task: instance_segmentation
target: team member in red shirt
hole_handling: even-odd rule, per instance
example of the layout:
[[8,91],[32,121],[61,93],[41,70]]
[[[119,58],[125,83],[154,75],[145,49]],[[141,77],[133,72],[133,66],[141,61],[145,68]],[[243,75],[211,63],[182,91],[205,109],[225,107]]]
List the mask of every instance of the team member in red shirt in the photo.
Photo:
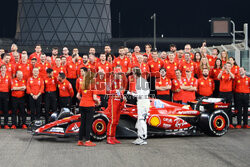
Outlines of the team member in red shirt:
[[112,73],[112,65],[108,62],[106,60],[106,55],[103,53],[101,53],[100,56],[100,61],[96,63],[95,70],[97,74],[101,68],[106,74],[107,76],[111,71]]
[[73,54],[72,57],[72,61],[68,62],[66,66],[66,73],[67,79],[71,84],[73,88],[74,92],[74,95],[72,99],[72,103],[70,104],[75,105],[76,105],[76,93],[77,95],[76,87],[77,71],[77,70],[79,67],[77,60],[76,54]]
[[22,119],[21,123],[22,125],[22,129],[27,129],[26,122],[25,102],[25,96],[26,84],[26,80],[23,79],[23,75],[22,71],[17,71],[16,75],[17,77],[11,81],[11,88],[12,94],[11,92],[12,100],[12,129],[16,129],[17,110],[19,110],[20,116]]
[[184,91],[182,92],[183,98],[182,100],[183,104],[187,104],[187,102],[190,102],[195,100],[196,98],[195,93],[197,90],[197,83],[198,85],[197,79],[192,76],[192,70],[190,68],[186,68],[186,78],[183,78],[182,83],[183,81],[183,86],[180,86],[180,88]]
[[31,120],[32,122],[35,118],[36,116],[36,119],[40,119],[41,110],[42,96],[41,96],[44,91],[44,82],[42,78],[40,77],[39,76],[39,69],[36,67],[32,70],[33,76],[28,79],[27,82],[27,91],[26,93],[30,95],[29,98],[29,104],[31,112]]
[[55,77],[53,75],[53,69],[49,68],[46,70],[47,76],[44,80],[45,92],[45,121],[48,122],[50,108],[54,113],[57,109],[57,91],[56,93],[57,85],[57,81]]
[[107,58],[110,53],[111,55],[111,47],[109,45],[105,45],[104,50],[104,52],[106,56]]
[[174,61],[175,59],[175,54],[173,52],[169,52],[168,55],[169,60],[167,62],[166,61],[164,66],[165,68],[167,73],[167,77],[172,80],[176,78],[175,74],[175,70],[179,69],[178,68],[178,64]]
[[228,60],[232,65],[231,71],[235,76],[235,77],[239,76],[239,68],[240,68],[237,64],[234,57],[230,57]]
[[197,68],[201,67],[200,66],[201,59],[202,57],[200,52],[196,52],[194,55],[194,58],[193,62],[195,63],[196,69],[195,73],[197,76]]
[[[99,58],[95,57],[95,55],[93,54],[89,54],[89,62],[94,68],[96,65],[96,63],[100,61]],[[94,70],[94,72],[95,72],[95,71]]]
[[51,65],[50,64],[46,62],[46,56],[43,52],[42,54],[41,52],[40,61],[41,62],[37,63],[38,70],[39,68],[39,76],[44,80],[46,77],[47,76],[46,71],[48,68],[51,68]]
[[7,72],[6,70],[6,75],[7,75],[12,78],[15,76],[15,66],[14,65],[10,63],[10,55],[8,54],[4,54],[3,60],[2,63],[3,64],[6,66]]
[[198,91],[197,91],[200,97],[205,96],[209,97],[212,96],[214,89],[214,83],[213,78],[212,80],[209,76],[209,70],[205,68],[204,68],[202,73],[203,75],[203,77],[200,77],[198,80],[198,89],[197,87]]
[[235,78],[234,85],[234,90],[236,94],[235,102],[236,110],[238,111],[237,116],[237,124],[236,128],[241,128],[242,116],[243,113],[243,128],[250,128],[248,125],[248,110],[249,102],[250,84],[250,78],[246,76],[246,72],[244,68],[242,66],[239,70],[239,74],[241,74]]
[[55,61],[58,56],[58,48],[57,47],[53,47],[52,49],[51,58],[51,66],[54,67],[55,65]]
[[13,43],[11,46],[11,52],[9,54],[11,57],[10,61],[11,63],[15,63],[15,54],[17,56],[16,59],[18,57],[20,60],[21,55],[18,51],[18,46],[17,45]]
[[68,74],[66,72],[66,68],[65,67],[61,65],[61,58],[60,57],[56,57],[55,61],[55,65],[53,67],[53,76],[56,78],[58,78],[58,76],[60,72],[66,74]]
[[[79,132],[79,135],[78,146],[96,146],[96,144],[91,142],[90,139],[90,135],[92,122],[95,111],[94,112],[96,102],[98,106],[100,103],[100,102],[96,95],[94,81],[94,73],[93,73],[85,68],[83,67],[84,74],[83,75],[83,83],[81,84],[77,94],[77,98],[80,100],[79,109],[79,110],[81,114],[81,124]],[[82,142],[83,138],[83,134],[85,136],[86,142],[84,143]]]
[[0,108],[3,112],[4,116],[4,127],[5,129],[9,129],[9,126],[7,125],[8,121],[8,111],[9,99],[9,95],[11,83],[11,77],[7,75],[6,71],[7,71],[6,65],[1,65],[0,71],[1,69],[0,80]]
[[170,52],[173,52],[176,58],[177,58],[178,54],[177,56],[177,48],[175,44],[170,44],[169,47]]
[[122,72],[126,73],[126,75],[129,75],[131,72],[131,63],[129,58],[125,57],[125,52],[123,47],[120,47],[118,51],[119,53],[119,57],[115,58],[113,64],[113,68],[114,68],[118,65],[120,65],[122,68]]
[[26,82],[27,80],[31,75],[31,65],[32,64],[28,63],[28,55],[26,54],[22,54],[21,57],[21,61],[16,67],[16,71],[22,71],[23,77],[23,78]]
[[194,55],[195,54],[191,53],[191,49],[192,49],[190,44],[186,44],[184,47],[184,52],[186,52],[190,54],[191,61],[192,60],[194,59]]
[[30,55],[29,58],[30,62],[33,58],[36,58],[38,63],[39,61],[40,63],[40,57],[42,52],[42,48],[40,44],[37,44],[35,47],[35,52]]
[[151,52],[152,48],[151,44],[146,44],[145,47],[145,54],[144,52],[143,56],[147,56],[148,60],[148,62],[152,60],[152,56]]
[[181,75],[181,71],[178,69],[175,71],[176,79],[173,80],[172,83],[173,98],[173,102],[182,104],[182,98],[183,96],[182,97],[183,90],[179,87],[183,86],[182,78]]
[[147,79],[149,76],[149,67],[147,63],[143,62],[143,55],[138,55],[137,57],[138,61],[132,65],[132,68],[137,67],[141,69],[141,76],[145,79]]
[[220,52],[217,48],[213,48],[212,51],[212,55],[208,57],[210,67],[212,68],[210,69],[213,69],[216,61]]
[[80,69],[83,67],[87,68],[89,71],[94,72],[95,72],[95,66],[91,65],[88,60],[88,55],[83,55],[82,59],[83,61],[83,63],[78,67],[77,71],[77,75],[80,76]]
[[134,52],[132,53],[132,57],[135,59],[137,59],[137,56],[142,54],[140,52],[140,48],[137,44],[134,48]]
[[160,55],[160,57],[163,62],[167,62],[169,60],[168,55],[165,51],[162,51]]
[[63,63],[66,63],[63,65],[67,65],[65,64],[71,61],[72,59],[73,58],[69,55],[69,51],[67,47],[63,47],[63,56],[62,54],[61,58],[64,57],[66,58],[66,62]]
[[156,84],[155,87],[157,91],[157,99],[160,99],[170,101],[170,96],[171,82],[171,78],[170,80],[167,76],[166,78],[166,70],[165,68],[161,68],[159,72],[160,72],[161,77],[156,80]]
[[[61,56],[61,66],[66,67],[67,62],[68,62],[66,57],[65,56]],[[70,60],[69,60],[70,62],[72,57],[70,56],[69,56]]]
[[96,51],[94,47],[90,47],[89,50],[89,54],[91,54],[95,56],[96,55]]
[[[233,80],[235,77],[233,73],[231,71],[232,66],[230,62],[227,62],[222,69],[218,76],[218,79],[220,79],[220,86],[219,90],[220,92],[219,97],[224,98],[227,102],[231,104],[233,95],[232,97]],[[230,119],[230,124],[229,128],[234,128],[234,126],[232,124],[232,117],[231,106],[230,106],[228,111],[229,121]]]
[[217,58],[215,62],[214,68],[211,70],[211,75],[210,75],[213,80],[214,80],[215,85],[214,94],[213,92],[213,97],[219,97],[219,93],[220,81],[218,78],[218,76],[222,68],[222,62],[220,58]]
[[191,59],[190,53],[186,52],[185,53],[185,61],[180,64],[180,69],[182,73],[182,76],[185,77],[186,75],[186,70],[188,67],[191,71],[193,77],[194,76],[195,68],[196,68],[195,64]]
[[123,95],[127,85],[126,86],[127,81],[126,77],[122,71],[118,66],[114,71],[114,76],[111,80],[110,83],[107,83],[107,90],[109,95],[110,95],[107,109],[111,115],[109,121],[107,128],[107,143],[109,144],[111,144],[122,143],[119,141],[115,138],[116,132],[116,128],[119,122],[120,117],[120,113],[124,105],[125,99],[125,98]]
[[159,70],[163,67],[164,67],[164,63],[159,57],[158,59],[158,55],[157,51],[152,51],[152,58],[153,60],[148,63],[150,70],[151,74],[150,78],[150,82],[151,92],[150,91],[151,96],[154,96],[156,94],[155,89],[155,82],[156,78],[159,78],[160,76]]
[[221,53],[222,66],[223,66],[227,63],[228,59],[228,55],[227,51],[223,50]]
[[68,80],[67,81],[66,77],[64,73],[59,73],[58,77],[58,81],[59,97],[59,103],[60,109],[65,108],[71,109],[71,99],[74,95],[74,92],[72,86]]

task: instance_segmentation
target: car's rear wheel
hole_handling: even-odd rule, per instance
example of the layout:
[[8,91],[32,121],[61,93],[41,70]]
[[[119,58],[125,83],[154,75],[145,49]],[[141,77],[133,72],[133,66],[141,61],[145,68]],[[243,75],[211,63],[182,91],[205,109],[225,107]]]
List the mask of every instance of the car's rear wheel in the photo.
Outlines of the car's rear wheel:
[[106,138],[106,134],[108,122],[108,118],[105,115],[101,114],[97,114],[95,115],[94,116],[94,117],[91,128],[91,135],[92,139],[97,140],[95,141],[100,141]]
[[220,110],[218,110],[214,112],[210,115],[208,124],[209,124],[207,131],[204,132],[207,134],[213,136],[220,136],[224,135],[227,131],[229,126],[229,119],[227,115],[224,111]]

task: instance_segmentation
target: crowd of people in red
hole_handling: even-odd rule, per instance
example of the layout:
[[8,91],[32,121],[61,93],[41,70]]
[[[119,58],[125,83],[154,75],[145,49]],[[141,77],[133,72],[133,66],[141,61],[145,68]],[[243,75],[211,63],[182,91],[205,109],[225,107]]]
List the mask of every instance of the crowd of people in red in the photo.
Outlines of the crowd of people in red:
[[[110,82],[114,71],[119,71],[118,85],[113,87],[120,87],[131,92],[135,91],[136,80],[132,74],[134,68],[139,68],[142,73],[142,77],[149,81],[151,90],[150,95],[159,99],[185,104],[188,102],[204,96],[211,97],[224,97],[230,104],[234,98],[234,105],[237,111],[238,121],[236,127],[232,123],[232,116],[231,109],[228,113],[231,123],[229,128],[248,128],[248,109],[250,84],[244,67],[239,67],[233,57],[228,57],[227,51],[220,51],[216,48],[213,49],[211,55],[209,55],[205,46],[201,47],[200,52],[192,53],[192,49],[190,44],[186,44],[183,50],[177,50],[176,45],[171,44],[168,52],[163,51],[159,52],[152,50],[151,44],[146,44],[144,53],[141,52],[140,46],[135,46],[132,53],[127,47],[120,47],[118,51],[119,56],[114,56],[111,52],[111,47],[106,45],[103,53],[97,55],[94,47],[90,48],[88,54],[79,55],[78,48],[73,48],[71,56],[67,47],[63,48],[61,56],[57,47],[52,49],[51,55],[43,54],[41,45],[35,45],[35,52],[30,55],[24,50],[19,54],[17,44],[11,45],[11,52],[7,53],[2,49],[0,49],[0,109],[4,117],[4,129],[16,129],[17,125],[17,110],[20,113],[22,128],[27,128],[26,123],[26,115],[27,109],[30,110],[32,120],[40,117],[42,104],[44,102],[46,122],[48,120],[50,111],[56,111],[57,109],[79,105],[82,107],[94,106],[92,100],[80,101],[86,92],[83,85],[86,72],[90,72],[94,73],[95,87],[95,94],[101,97],[101,106],[107,108],[107,82]],[[8,117],[11,108],[12,126],[8,126]],[[133,98],[127,100],[133,102]],[[243,127],[242,124],[242,114],[243,116]],[[98,99],[94,98],[97,103]]]

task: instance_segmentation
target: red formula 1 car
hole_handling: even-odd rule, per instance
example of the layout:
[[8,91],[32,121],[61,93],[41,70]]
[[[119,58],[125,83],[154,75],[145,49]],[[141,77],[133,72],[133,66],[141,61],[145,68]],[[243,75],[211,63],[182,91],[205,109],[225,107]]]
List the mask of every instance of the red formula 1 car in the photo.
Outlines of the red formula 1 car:
[[[198,102],[190,103],[190,105],[183,105],[166,101],[155,99],[151,99],[150,111],[147,119],[148,131],[148,136],[180,135],[193,135],[199,133],[204,133],[213,136],[222,136],[227,132],[229,125],[229,119],[226,113],[230,105],[220,98],[201,98]],[[34,135],[53,135],[63,137],[77,135],[79,131],[80,123],[80,114],[76,115],[73,115],[68,112],[62,112],[56,120],[48,124],[44,125],[42,120],[37,120],[32,123],[31,124],[28,129]],[[135,124],[137,120],[137,109],[136,105],[129,104],[125,104],[125,106],[121,113],[121,117],[117,129],[117,137],[137,137],[137,131],[135,128]],[[108,124],[109,114],[104,110],[95,112],[94,119],[93,118],[91,135],[94,140],[102,140],[106,138],[107,122]]]

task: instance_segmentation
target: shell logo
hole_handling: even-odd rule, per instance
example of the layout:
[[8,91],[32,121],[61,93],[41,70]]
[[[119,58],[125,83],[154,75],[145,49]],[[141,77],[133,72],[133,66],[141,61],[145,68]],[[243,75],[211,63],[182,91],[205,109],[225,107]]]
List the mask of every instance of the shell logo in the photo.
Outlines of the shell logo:
[[149,119],[150,126],[151,125],[155,127],[158,127],[161,123],[161,121],[159,117],[159,116],[154,115],[150,117],[152,118]]

